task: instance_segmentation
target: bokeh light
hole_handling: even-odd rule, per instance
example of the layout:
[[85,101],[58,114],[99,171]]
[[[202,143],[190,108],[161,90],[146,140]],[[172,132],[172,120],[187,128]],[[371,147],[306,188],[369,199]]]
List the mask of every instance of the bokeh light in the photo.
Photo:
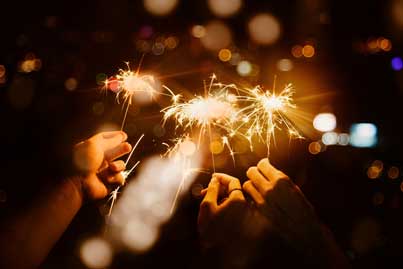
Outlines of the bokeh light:
[[403,68],[403,61],[401,57],[396,57],[392,58],[391,62],[391,66],[393,70],[398,71],[402,70]]
[[296,58],[299,58],[303,56],[302,49],[303,51],[303,47],[299,45],[294,45],[296,46],[293,46],[291,50],[291,54]]
[[335,129],[337,124],[335,115],[331,113],[321,113],[317,115],[316,115],[313,121],[313,125],[316,130],[323,132],[329,132]]
[[322,151],[322,147],[321,143],[314,141],[309,144],[308,149],[311,154],[315,155],[321,152]]
[[388,170],[387,174],[390,179],[397,179],[399,177],[400,173],[400,172],[399,168],[395,166],[391,166]]
[[284,72],[291,71],[293,68],[293,62],[289,59],[280,59],[277,63],[277,69],[279,69],[279,70]]
[[269,45],[275,43],[279,38],[281,34],[281,27],[279,22],[273,15],[262,13],[255,16],[249,21],[248,28],[249,34],[251,38],[255,43],[263,45]]
[[242,5],[242,0],[209,0],[207,1],[209,9],[213,12],[212,13],[219,17],[227,17],[231,16],[235,14],[241,9]]
[[328,145],[336,145],[338,141],[338,134],[334,132],[327,132],[322,135],[322,140],[323,144]]
[[227,47],[231,44],[232,39],[232,35],[230,30],[227,25],[221,22],[217,21],[213,21],[208,23],[205,27],[205,31],[206,31],[205,35],[200,37],[202,45],[207,49],[212,50],[218,50]]
[[158,16],[162,16],[167,15],[173,11],[177,5],[178,4],[178,0],[144,0],[144,6],[147,11],[152,14]]
[[237,71],[239,75],[244,76],[249,76],[252,71],[252,65],[249,61],[243,60],[245,61],[240,61],[237,66]]
[[358,124],[353,124],[350,129],[350,144],[355,147],[360,147],[364,148],[369,147],[374,147],[377,143],[377,128],[374,124],[370,123],[356,123]]
[[338,135],[338,139],[337,143],[340,145],[345,146],[349,144],[350,138],[349,134],[345,133],[342,133]]
[[69,78],[65,81],[64,85],[67,90],[72,91],[76,89],[78,84],[78,83],[77,79],[73,78]]
[[195,153],[196,149],[196,147],[195,143],[189,140],[185,140],[187,141],[182,142],[179,149],[181,153],[185,156],[191,156]]
[[309,58],[313,57],[315,54],[315,48],[311,45],[305,45],[302,49],[302,53],[304,57]]
[[83,264],[90,268],[95,269],[99,269],[108,267],[111,263],[113,258],[113,250],[110,244],[105,240],[99,237],[96,237],[85,240],[80,247],[80,257]]
[[206,32],[206,28],[204,26],[200,25],[194,25],[191,30],[192,35],[197,38],[201,38],[205,36]]
[[221,49],[218,54],[218,57],[221,61],[226,62],[230,61],[231,59],[232,54],[230,50],[228,49]]

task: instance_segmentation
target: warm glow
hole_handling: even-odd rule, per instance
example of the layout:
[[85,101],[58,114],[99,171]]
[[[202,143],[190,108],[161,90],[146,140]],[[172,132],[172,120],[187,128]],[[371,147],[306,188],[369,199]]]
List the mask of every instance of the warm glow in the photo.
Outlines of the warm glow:
[[221,61],[226,62],[230,60],[231,60],[232,53],[231,52],[229,49],[221,49],[219,52],[218,56]]
[[253,17],[249,22],[248,26],[249,34],[251,38],[255,43],[265,45],[269,45],[275,43],[279,39],[281,32],[281,27],[279,22],[274,16],[265,13],[261,13]]

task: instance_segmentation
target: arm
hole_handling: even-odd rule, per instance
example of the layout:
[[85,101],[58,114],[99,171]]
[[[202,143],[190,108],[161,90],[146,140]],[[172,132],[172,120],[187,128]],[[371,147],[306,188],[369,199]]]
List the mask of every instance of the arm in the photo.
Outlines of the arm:
[[123,162],[113,160],[129,152],[131,147],[128,143],[124,143],[127,137],[123,132],[108,132],[98,134],[76,145],[73,151],[74,161],[79,171],[77,175],[63,180],[59,183],[51,187],[25,210],[2,225],[0,232],[0,268],[36,268],[41,264],[81,207],[85,200],[94,200],[104,198],[108,193],[108,185],[123,184],[124,180],[120,173],[126,168]]

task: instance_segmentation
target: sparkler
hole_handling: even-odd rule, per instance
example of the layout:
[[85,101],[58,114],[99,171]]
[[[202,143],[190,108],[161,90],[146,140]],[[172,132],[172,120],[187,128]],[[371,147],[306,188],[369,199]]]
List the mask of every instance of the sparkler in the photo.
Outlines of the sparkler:
[[[221,135],[222,142],[229,148],[232,157],[234,154],[229,144],[228,135],[233,136],[233,127],[237,120],[238,115],[236,103],[237,97],[231,92],[237,89],[233,84],[227,85],[220,83],[215,83],[216,76],[212,75],[209,86],[205,86],[205,96],[195,96],[193,99],[182,101],[182,95],[172,95],[172,105],[162,110],[163,115],[163,125],[165,125],[166,121],[172,118],[176,121],[176,129],[181,128],[185,134],[184,137],[188,137],[194,129],[198,129],[198,139],[197,148],[199,148],[203,137],[207,135],[211,145],[212,139],[212,127],[216,131],[220,131],[225,134]],[[214,157],[212,155],[213,168],[215,171]],[[178,141],[182,141],[180,138]]]
[[127,64],[127,70],[120,69],[115,77],[108,79],[104,82],[104,86],[106,89],[110,89],[116,93],[116,97],[118,104],[122,98],[123,102],[123,108],[126,104],[126,108],[123,120],[121,126],[121,130],[123,130],[129,108],[132,104],[133,98],[135,94],[141,94],[141,98],[148,98],[152,99],[159,91],[154,87],[156,82],[154,76],[145,74],[140,74],[140,65],[136,71],[131,70],[128,61]]
[[[118,195],[119,193],[120,188],[125,184],[126,180],[130,174],[134,171],[135,168],[139,165],[140,161],[138,161],[128,170],[126,170],[122,172],[122,175],[124,179],[124,181],[123,185],[116,187],[110,194],[110,198],[109,196],[108,202],[110,202],[110,206],[109,211],[107,216],[109,218],[111,214]],[[125,162],[125,166],[127,165],[131,158],[135,150],[144,136],[144,134],[142,134],[133,147],[130,153]]]
[[267,145],[267,153],[269,156],[271,141],[274,138],[275,130],[284,127],[291,138],[304,138],[302,136],[288,116],[291,112],[297,108],[293,101],[294,90],[292,84],[288,84],[279,94],[276,94],[273,86],[273,92],[266,90],[259,86],[252,88],[246,88],[239,90],[245,94],[245,95],[237,97],[239,101],[244,103],[246,106],[239,110],[237,116],[241,122],[235,130],[237,133],[242,129],[243,136],[248,140],[252,151],[253,149],[252,137],[256,136]]

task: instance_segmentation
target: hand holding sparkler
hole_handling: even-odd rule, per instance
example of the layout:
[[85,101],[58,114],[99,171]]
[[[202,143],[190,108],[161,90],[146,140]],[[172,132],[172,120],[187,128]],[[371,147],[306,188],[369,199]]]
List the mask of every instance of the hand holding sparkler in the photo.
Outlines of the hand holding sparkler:
[[243,184],[243,189],[253,200],[258,210],[272,223],[274,230],[280,234],[285,240],[304,255],[307,259],[307,261],[311,261],[321,268],[350,268],[346,258],[338,247],[329,230],[321,223],[312,206],[298,187],[282,172],[271,165],[266,157],[258,163],[256,167],[251,167],[247,172],[248,181]]
[[121,172],[125,170],[126,164],[120,160],[116,161],[114,160],[130,152],[131,148],[130,144],[126,142],[127,136],[123,131],[114,131],[112,132],[105,132],[97,134],[86,140],[77,144],[74,149],[73,153],[74,163],[80,172],[81,176],[75,176],[71,179],[86,198],[92,200],[104,198],[110,191],[110,187],[114,185],[120,185],[124,184],[124,177]]

